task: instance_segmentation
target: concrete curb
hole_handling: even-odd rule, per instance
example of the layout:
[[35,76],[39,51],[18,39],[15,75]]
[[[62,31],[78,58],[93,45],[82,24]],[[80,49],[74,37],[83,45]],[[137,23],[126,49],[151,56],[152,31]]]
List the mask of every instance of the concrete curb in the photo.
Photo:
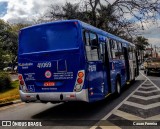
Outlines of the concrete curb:
[[23,101],[19,100],[15,100],[15,101],[4,103],[0,104],[0,107],[8,106],[14,104],[21,103]]

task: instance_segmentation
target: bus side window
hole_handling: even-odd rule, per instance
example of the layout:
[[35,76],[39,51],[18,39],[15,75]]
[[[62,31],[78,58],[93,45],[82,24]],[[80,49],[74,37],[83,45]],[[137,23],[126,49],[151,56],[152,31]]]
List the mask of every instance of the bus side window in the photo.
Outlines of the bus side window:
[[98,59],[98,42],[97,35],[93,33],[85,32],[85,45],[87,57],[88,61],[97,61]]
[[134,47],[133,48],[133,59],[136,59],[136,51]]
[[122,46],[122,43],[121,42],[117,42],[119,54],[120,59],[122,59],[123,61],[124,57]]
[[90,37],[91,49],[91,53],[92,61],[97,61],[98,59],[98,42],[97,35],[92,33],[90,33]]
[[128,47],[129,55],[129,59],[132,60],[133,58],[133,52],[132,47]]
[[85,45],[89,46],[90,45],[89,40],[90,40],[89,37],[89,33],[87,32],[85,32]]
[[112,40],[110,40],[111,49],[112,55],[112,59],[119,59],[118,46],[116,41]]
[[111,59],[112,58],[111,45],[110,47],[111,43],[110,45],[110,39],[106,38],[107,48],[108,54],[108,58]]

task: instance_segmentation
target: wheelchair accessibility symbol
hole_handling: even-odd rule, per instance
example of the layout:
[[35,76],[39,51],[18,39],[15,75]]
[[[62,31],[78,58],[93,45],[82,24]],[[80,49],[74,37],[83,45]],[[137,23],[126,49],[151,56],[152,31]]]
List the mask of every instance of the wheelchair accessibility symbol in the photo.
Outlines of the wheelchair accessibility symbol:
[[34,92],[35,90],[35,89],[34,85],[29,85],[28,88],[29,91]]

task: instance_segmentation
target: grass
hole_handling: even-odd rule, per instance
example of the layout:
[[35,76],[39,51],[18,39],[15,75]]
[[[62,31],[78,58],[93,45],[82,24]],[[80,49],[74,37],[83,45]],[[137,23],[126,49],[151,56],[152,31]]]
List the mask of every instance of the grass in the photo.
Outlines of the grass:
[[0,92],[0,104],[3,103],[9,102],[20,98],[19,93],[19,81],[13,81],[11,84],[11,88],[9,89],[4,90],[6,91]]

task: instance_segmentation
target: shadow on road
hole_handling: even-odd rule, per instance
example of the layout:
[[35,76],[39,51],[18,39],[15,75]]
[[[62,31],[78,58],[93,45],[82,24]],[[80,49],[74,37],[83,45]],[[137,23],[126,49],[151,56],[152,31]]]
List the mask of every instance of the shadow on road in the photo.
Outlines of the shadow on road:
[[92,103],[78,102],[68,102],[57,105],[51,108],[33,116],[31,117],[34,119],[54,119],[58,120],[58,119],[62,120],[67,119],[74,119],[72,120],[79,119],[87,119],[94,115],[96,113],[100,111],[101,109],[102,111],[105,105],[106,107],[107,103],[110,103],[110,99],[108,99],[112,97],[110,97],[105,100],[97,102]]
[[[121,96],[117,98],[114,93],[111,95],[104,100],[92,103],[78,102],[70,102],[62,103],[57,105],[53,105],[53,107],[37,114],[32,116],[32,119],[36,119],[59,120],[83,120],[87,119],[88,120],[92,120],[96,118],[98,119],[102,118],[108,113],[124,99],[138,86],[136,83],[134,87],[134,85],[130,86],[124,86],[126,87],[122,88],[122,92]],[[142,82],[140,81],[136,81],[138,84]],[[99,117],[99,118],[97,117],[98,115]]]

